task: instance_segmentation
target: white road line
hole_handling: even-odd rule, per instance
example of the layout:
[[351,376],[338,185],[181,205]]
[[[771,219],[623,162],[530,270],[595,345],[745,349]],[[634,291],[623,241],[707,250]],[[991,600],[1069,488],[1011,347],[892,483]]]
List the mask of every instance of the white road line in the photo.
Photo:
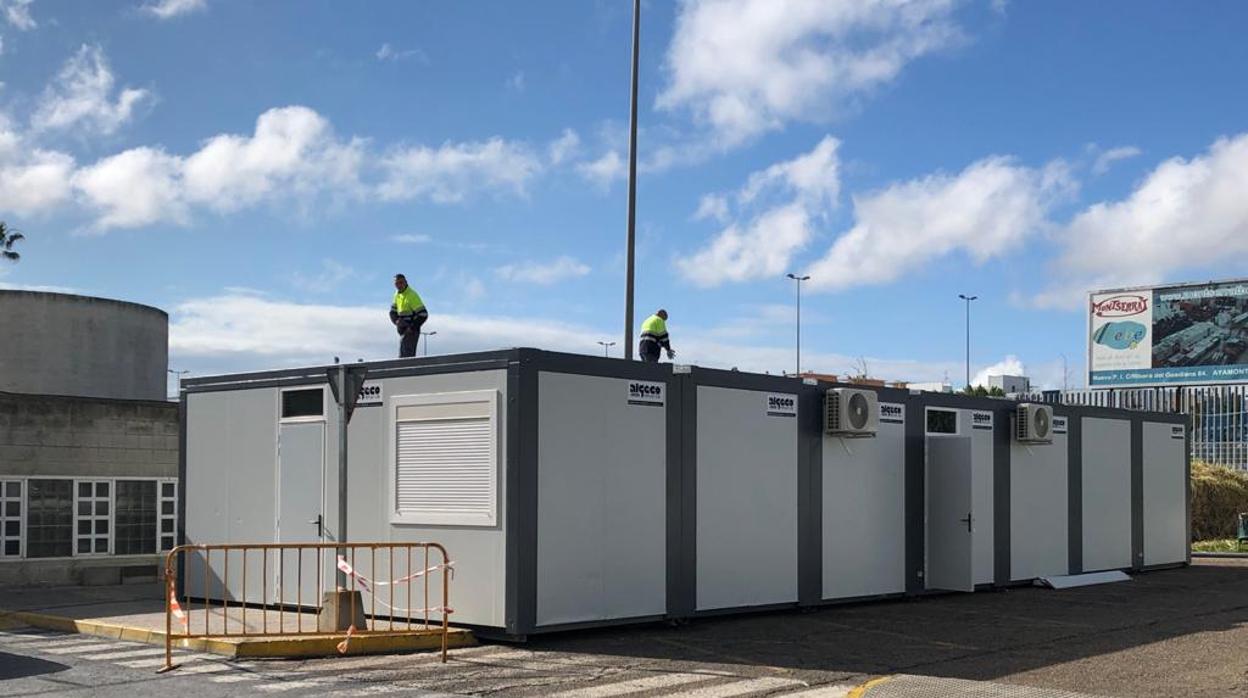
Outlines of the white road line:
[[633,679],[569,690],[553,694],[547,698],[607,698],[645,691],[671,688],[714,679],[714,676],[695,673],[671,673]]
[[269,693],[281,692],[286,690],[303,689],[319,687],[324,687],[328,682],[321,680],[294,680],[296,681],[277,682],[255,686],[253,690]]
[[127,642],[98,643],[77,644],[66,646],[62,646],[47,648],[39,648],[39,651],[51,654],[63,655],[64,654],[78,654],[90,652],[113,650],[122,647],[134,646]]
[[781,694],[778,698],[845,698],[855,686],[838,684],[821,686],[792,693]]
[[[131,668],[150,668],[164,666],[165,659],[162,652],[161,656],[145,659],[138,659],[126,661],[121,661],[113,662],[117,665]],[[198,657],[178,657],[174,656],[174,664],[184,664],[203,660]]]
[[208,661],[196,664],[189,666],[178,666],[170,676],[176,677],[181,674],[202,674],[213,673],[230,670],[235,668],[228,664],[219,661],[215,662]]
[[258,680],[264,678],[263,676],[249,673],[242,673],[238,674],[233,674],[225,676],[214,676],[208,677],[208,680],[215,683],[233,683]]
[[164,655],[166,650],[162,647],[147,647],[139,649],[130,649],[125,651],[113,652],[107,652],[96,654],[83,654],[79,659],[96,660],[109,660],[138,657],[156,655]]
[[63,635],[49,638],[44,638],[28,640],[24,640],[19,642],[5,643],[5,647],[22,647],[26,648],[46,646],[58,646],[68,644],[91,642],[98,642],[104,639],[96,636],[74,635]]
[[793,679],[786,679],[775,677],[762,677],[713,686],[709,686],[686,692],[682,692],[682,698],[731,698],[761,691],[773,691],[783,688],[789,688],[804,685],[805,682]]

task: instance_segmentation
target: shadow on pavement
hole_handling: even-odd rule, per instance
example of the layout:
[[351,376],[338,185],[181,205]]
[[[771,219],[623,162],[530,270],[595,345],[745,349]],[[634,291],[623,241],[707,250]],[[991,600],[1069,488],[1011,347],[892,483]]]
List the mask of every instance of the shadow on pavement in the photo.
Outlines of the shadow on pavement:
[[11,679],[23,678],[65,671],[70,668],[66,665],[37,658],[22,656],[4,652],[0,652],[0,681]]

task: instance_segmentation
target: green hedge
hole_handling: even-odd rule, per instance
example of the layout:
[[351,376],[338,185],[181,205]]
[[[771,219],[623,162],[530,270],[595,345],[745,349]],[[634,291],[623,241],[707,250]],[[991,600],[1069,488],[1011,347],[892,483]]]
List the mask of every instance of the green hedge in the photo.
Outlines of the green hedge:
[[1248,512],[1248,473],[1210,465],[1193,460],[1191,474],[1191,488],[1192,538],[1197,541],[1204,540],[1234,538],[1236,534],[1236,523],[1239,512]]

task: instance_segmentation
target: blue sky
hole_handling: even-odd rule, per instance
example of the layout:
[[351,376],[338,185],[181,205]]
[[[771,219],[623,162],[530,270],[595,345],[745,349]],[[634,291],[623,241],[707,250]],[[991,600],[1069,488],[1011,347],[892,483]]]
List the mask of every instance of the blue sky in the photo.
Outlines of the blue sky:
[[[171,315],[171,366],[199,374],[392,355],[398,344],[386,318],[392,273],[403,270],[430,305],[434,353],[524,345],[593,353],[599,340],[622,341],[630,7],[624,0],[544,2],[293,2],[0,0],[0,218],[24,232],[21,263],[0,267],[0,288],[63,288],[157,305]],[[659,305],[668,308],[680,362],[777,372],[793,368],[793,289],[788,270],[813,275],[803,299],[803,369],[844,374],[865,358],[871,373],[888,379],[959,381],[963,368],[962,292],[975,294],[971,369],[1024,369],[1043,385],[1061,384],[1064,354],[1071,386],[1083,384],[1086,291],[1092,288],[1241,276],[1248,253],[1248,94],[1242,89],[1248,7],[1242,3],[1018,2],[956,0],[709,0],[643,3],[637,322]]]

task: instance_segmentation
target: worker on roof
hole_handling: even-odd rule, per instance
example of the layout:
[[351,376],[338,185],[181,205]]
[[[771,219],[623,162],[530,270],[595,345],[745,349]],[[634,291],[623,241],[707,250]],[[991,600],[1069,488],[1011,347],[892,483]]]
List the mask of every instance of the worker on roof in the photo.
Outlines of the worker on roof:
[[396,274],[394,278],[394,286],[396,290],[389,313],[390,319],[395,326],[401,338],[400,343],[399,358],[415,357],[421,328],[428,318],[428,312],[419,294],[409,286],[404,274]]
[[658,362],[660,358],[660,350],[665,348],[668,359],[673,359],[675,354],[670,345],[669,337],[666,325],[668,314],[666,310],[660,308],[656,313],[647,318],[642,324],[639,346],[639,353],[642,360],[646,362]]

